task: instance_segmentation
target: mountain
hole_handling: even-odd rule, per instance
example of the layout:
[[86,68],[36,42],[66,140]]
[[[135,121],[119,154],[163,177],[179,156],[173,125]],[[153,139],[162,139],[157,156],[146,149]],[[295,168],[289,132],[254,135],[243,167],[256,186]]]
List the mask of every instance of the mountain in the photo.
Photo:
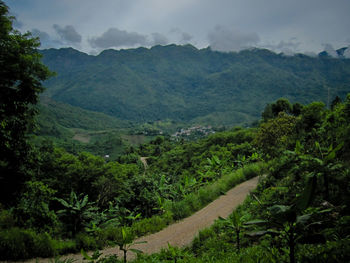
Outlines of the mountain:
[[226,53],[214,51],[209,48],[198,49],[190,45],[169,45],[167,46],[155,46],[149,49],[142,48],[123,50],[106,50],[95,56],[85,54],[71,48],[42,50],[43,62],[58,75],[44,83],[47,88],[45,95],[55,100],[85,109],[104,113],[120,119],[141,122],[169,119],[177,121],[218,125],[240,125],[249,123],[258,118],[265,105],[281,97],[285,97],[292,102],[306,103],[317,100],[326,102],[337,95],[343,98],[350,90],[350,59],[334,59],[326,56],[310,57],[300,54],[289,56],[274,53],[264,49],[255,49]]
[[111,116],[102,113],[85,110],[81,108],[72,106],[61,102],[57,102],[48,97],[42,96],[38,108],[39,112],[38,119],[38,123],[42,134],[51,134],[50,129],[54,129],[54,127],[63,127],[69,129],[82,129],[86,130],[95,131],[109,129],[119,129],[128,127],[131,125],[126,121],[117,119]]

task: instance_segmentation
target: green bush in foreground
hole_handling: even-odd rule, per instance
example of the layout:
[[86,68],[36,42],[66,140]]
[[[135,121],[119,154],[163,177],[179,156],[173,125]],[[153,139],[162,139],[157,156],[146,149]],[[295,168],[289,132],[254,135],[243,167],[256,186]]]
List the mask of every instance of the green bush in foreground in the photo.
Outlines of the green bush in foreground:
[[54,249],[52,245],[52,240],[50,236],[46,233],[37,234],[33,231],[29,230],[24,230],[16,227],[5,230],[0,230],[0,259],[3,260],[11,259],[14,260],[22,259],[39,256],[44,257],[49,257],[54,255]]

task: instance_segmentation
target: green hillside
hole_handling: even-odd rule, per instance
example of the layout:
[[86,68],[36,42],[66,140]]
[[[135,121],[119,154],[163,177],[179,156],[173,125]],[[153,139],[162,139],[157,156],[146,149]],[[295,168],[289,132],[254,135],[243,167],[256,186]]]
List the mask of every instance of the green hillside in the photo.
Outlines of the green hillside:
[[75,153],[81,151],[86,151],[103,156],[107,154],[114,158],[121,153],[129,144],[127,140],[123,140],[123,135],[128,134],[131,128],[135,128],[132,122],[120,120],[105,114],[91,111],[60,102],[57,102],[47,97],[43,96],[40,103],[37,107],[39,113],[36,119],[37,123],[37,127],[34,132],[37,136],[34,140],[38,143],[45,139],[49,139],[55,142],[56,145],[63,147],[69,151]]
[[330,100],[337,95],[344,97],[350,90],[350,59],[335,59],[325,56],[314,58],[303,55],[287,56],[260,49],[256,49],[227,53],[213,51],[209,48],[199,50],[190,45],[182,46],[170,45],[168,46],[156,46],[150,49],[143,48],[123,50],[105,50],[97,56],[87,55],[71,48],[42,50],[43,62],[58,75],[44,83],[47,88],[45,95],[59,101],[90,110],[101,112],[121,119],[142,122],[168,119],[180,121],[220,125],[238,125],[248,124],[257,119],[266,104],[281,97],[286,97],[292,102],[308,103],[316,99],[327,103],[329,93]]

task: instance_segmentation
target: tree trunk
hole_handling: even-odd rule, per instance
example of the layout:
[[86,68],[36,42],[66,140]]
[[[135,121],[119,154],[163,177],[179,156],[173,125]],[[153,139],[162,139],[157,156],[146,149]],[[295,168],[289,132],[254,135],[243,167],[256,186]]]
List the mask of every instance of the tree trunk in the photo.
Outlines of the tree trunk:
[[329,201],[329,183],[328,174],[326,173],[324,173],[324,179],[325,195],[325,200]]
[[289,251],[290,249],[289,253],[290,263],[295,263],[295,245],[294,236],[294,232],[292,231],[289,235]]
[[127,250],[125,249],[123,249],[124,257],[124,263],[128,262],[127,261]]

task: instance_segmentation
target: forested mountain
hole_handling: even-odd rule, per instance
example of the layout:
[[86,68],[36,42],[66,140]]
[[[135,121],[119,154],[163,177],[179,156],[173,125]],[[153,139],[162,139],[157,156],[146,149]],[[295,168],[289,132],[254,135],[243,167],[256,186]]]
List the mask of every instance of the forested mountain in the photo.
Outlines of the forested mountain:
[[123,50],[106,50],[95,56],[85,54],[71,48],[42,50],[44,64],[58,75],[45,82],[46,90],[45,95],[59,101],[86,109],[105,113],[121,119],[141,122],[168,119],[191,122],[232,125],[249,123],[258,118],[265,105],[281,97],[285,97],[292,102],[308,103],[315,100],[327,102],[328,98],[332,99],[337,95],[344,97],[350,90],[350,59],[334,59],[328,56],[310,57],[303,55],[286,56],[282,54],[276,54],[268,50],[256,49],[227,53],[213,51],[209,48],[200,50],[190,45],[181,46],[171,45],[167,46],[155,46],[150,49],[143,48]]
[[55,135],[55,128],[58,133],[60,128],[67,128],[93,130],[100,130],[122,128],[128,127],[131,125],[127,121],[123,121],[102,113],[85,110],[81,108],[72,106],[64,103],[54,101],[47,97],[42,97],[40,105],[38,107],[40,114],[38,119],[38,123],[40,128],[40,135],[44,135],[57,136],[58,134]]

